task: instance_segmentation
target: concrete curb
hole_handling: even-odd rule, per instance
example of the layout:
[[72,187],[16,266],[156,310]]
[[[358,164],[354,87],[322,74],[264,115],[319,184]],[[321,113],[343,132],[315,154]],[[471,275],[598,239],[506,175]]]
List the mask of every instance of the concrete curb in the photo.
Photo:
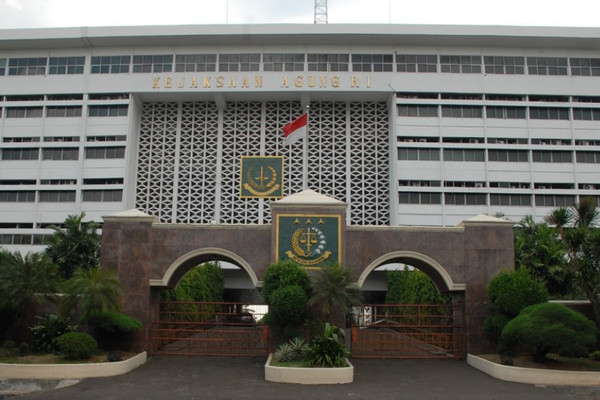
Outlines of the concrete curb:
[[344,384],[353,382],[353,377],[354,367],[347,359],[348,367],[336,368],[300,368],[272,366],[270,364],[274,354],[270,354],[265,365],[265,380],[271,382],[305,384]]
[[580,371],[549,370],[545,369],[536,369],[516,367],[497,364],[474,355],[468,353],[467,358],[467,363],[471,366],[497,379],[513,382],[541,385],[554,386],[600,386],[600,372]]
[[0,364],[0,377],[7,379],[81,379],[95,377],[106,377],[124,374],[134,369],[143,364],[147,361],[147,353],[143,352],[127,360],[116,362],[77,364]]

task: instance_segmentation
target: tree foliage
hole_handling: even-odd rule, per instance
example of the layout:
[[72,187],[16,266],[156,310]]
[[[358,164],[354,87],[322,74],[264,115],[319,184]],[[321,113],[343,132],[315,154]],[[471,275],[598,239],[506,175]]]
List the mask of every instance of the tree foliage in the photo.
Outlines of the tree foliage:
[[554,303],[542,303],[527,307],[504,327],[500,341],[501,349],[508,354],[512,353],[518,348],[528,351],[537,362],[543,361],[548,353],[552,351],[564,356],[579,357],[587,356],[593,349],[596,337],[596,331],[594,323],[579,313],[563,305]]
[[[534,278],[544,283],[550,295],[564,295],[573,291],[574,274],[568,267],[566,255],[567,249],[557,230],[552,228],[545,223],[536,223],[531,216],[527,216],[515,227],[515,269],[525,269]],[[547,221],[561,221],[570,220],[569,213],[556,212]]]
[[265,272],[263,282],[262,293],[266,303],[271,305],[271,295],[278,289],[287,286],[295,285],[300,287],[305,292],[307,296],[310,296],[312,288],[309,276],[307,275],[306,271],[290,260],[281,260],[268,266]]
[[314,274],[312,278],[313,292],[308,302],[309,305],[320,304],[322,313],[327,323],[331,314],[336,309],[340,311],[345,312],[352,306],[360,303],[360,297],[357,291],[349,288],[350,284],[353,283],[352,275],[350,269],[339,264],[335,263],[323,267]]
[[209,262],[196,266],[184,275],[174,290],[163,291],[163,299],[185,301],[219,302],[223,301],[224,291],[224,282],[225,280],[223,272],[218,262]]
[[50,226],[54,233],[46,239],[47,246],[46,253],[59,268],[60,275],[65,279],[71,278],[76,270],[81,269],[91,269],[97,267],[100,261],[100,236],[96,233],[99,228],[99,224],[93,221],[82,222],[86,214],[82,213],[79,215],[71,215],[66,218],[64,222],[64,227]]
[[65,282],[63,288],[65,296],[61,304],[61,310],[64,315],[70,315],[68,314],[77,307],[81,313],[80,321],[87,322],[90,316],[93,311],[120,311],[121,286],[115,271],[99,267],[88,269],[80,269],[75,272],[72,278]]
[[448,302],[448,297],[440,294],[436,287],[428,276],[424,273],[418,270],[402,269],[404,270],[395,270],[387,271],[386,275],[388,288],[386,295],[386,304],[444,304]]

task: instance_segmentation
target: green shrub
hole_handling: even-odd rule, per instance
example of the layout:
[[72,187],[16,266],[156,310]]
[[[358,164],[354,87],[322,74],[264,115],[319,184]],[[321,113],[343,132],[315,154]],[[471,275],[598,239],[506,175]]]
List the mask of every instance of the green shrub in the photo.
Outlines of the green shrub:
[[593,352],[592,352],[589,357],[591,360],[596,361],[600,361],[600,350],[598,350]]
[[493,311],[507,316],[513,318],[519,314],[524,308],[530,305],[546,302],[548,299],[548,294],[543,284],[535,280],[528,275],[526,271],[520,270],[504,271],[491,279],[487,286],[487,296],[491,303]]
[[88,359],[97,349],[97,343],[95,339],[87,333],[79,332],[69,332],[58,337],[57,342],[58,347],[65,356],[67,358],[77,360],[81,360]]
[[307,299],[310,295],[312,290],[310,279],[305,270],[291,260],[285,260],[269,265],[266,269],[263,282],[262,292],[265,302],[271,306],[273,293],[278,289],[289,286],[299,286],[306,293]]
[[339,342],[339,336],[343,336],[344,331],[333,325],[326,323],[322,334],[313,338],[308,348],[307,355],[307,362],[310,366],[329,367],[342,367],[347,366],[346,359],[349,355],[349,352],[343,344]]
[[494,314],[487,317],[484,321],[483,328],[485,333],[496,339],[499,338],[503,330],[507,323],[512,319],[507,316],[502,314]]
[[596,329],[594,323],[581,314],[563,305],[554,303],[542,303],[527,307],[515,318],[506,325],[500,339],[500,347],[511,355],[517,349],[521,348],[531,354],[536,361],[544,361],[546,354],[552,351],[564,356],[579,357],[587,356],[594,347],[596,336]]
[[275,360],[282,363],[289,362],[298,362],[303,361],[306,355],[308,348],[304,338],[300,337],[294,337],[287,342],[280,345],[275,352],[274,355]]
[[88,323],[91,325],[109,332],[133,332],[141,329],[141,322],[122,313],[113,311],[93,311],[90,315]]
[[58,350],[57,341],[58,337],[66,333],[77,331],[77,326],[69,325],[67,321],[54,314],[48,314],[41,317],[36,317],[40,322],[36,325],[29,328],[33,338],[33,347],[35,350],[49,353],[53,353]]

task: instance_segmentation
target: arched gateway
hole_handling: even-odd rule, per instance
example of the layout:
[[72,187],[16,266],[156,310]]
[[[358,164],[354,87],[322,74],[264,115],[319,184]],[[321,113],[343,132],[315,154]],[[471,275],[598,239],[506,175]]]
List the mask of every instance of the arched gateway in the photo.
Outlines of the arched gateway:
[[143,328],[136,340],[137,349],[150,350],[150,333],[153,316],[158,310],[158,288],[174,286],[189,269],[207,260],[223,260],[236,265],[247,274],[252,286],[260,289],[266,266],[278,259],[290,258],[309,268],[317,268],[321,263],[335,261],[357,268],[357,286],[360,290],[378,266],[391,263],[405,263],[420,269],[431,278],[440,291],[451,294],[455,310],[453,316],[463,331],[461,353],[491,350],[482,331],[482,322],[486,315],[485,290],[487,282],[503,268],[510,268],[514,263],[512,223],[488,216],[479,216],[466,221],[455,227],[419,227],[345,226],[346,204],[308,189],[272,203],[272,224],[255,225],[173,224],[159,223],[156,218],[135,210],[126,211],[104,218],[102,242],[102,266],[117,270],[123,289],[123,311],[141,320]]

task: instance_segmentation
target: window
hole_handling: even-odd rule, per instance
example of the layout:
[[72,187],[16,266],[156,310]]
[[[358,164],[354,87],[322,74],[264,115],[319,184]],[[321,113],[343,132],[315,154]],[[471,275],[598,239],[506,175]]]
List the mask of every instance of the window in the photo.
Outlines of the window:
[[576,120],[596,121],[600,120],[600,109],[580,108],[573,108],[573,119]]
[[175,72],[215,72],[216,70],[217,54],[189,54],[185,55],[175,55]]
[[475,144],[484,143],[484,138],[480,137],[444,137],[442,141],[445,143],[464,143]]
[[304,71],[305,54],[263,54],[263,70],[268,72],[275,71]]
[[125,152],[125,147],[93,147],[85,149],[85,159],[120,159],[124,158]]
[[91,117],[114,117],[127,116],[128,110],[128,105],[89,105],[88,108],[88,115]]
[[483,111],[483,107],[479,106],[450,106],[442,105],[442,117],[455,118],[482,118]]
[[40,180],[40,184],[43,185],[74,185],[78,182],[77,181],[76,179],[47,179],[43,180]]
[[6,101],[11,101],[9,102],[16,101],[20,102],[27,101],[43,101],[44,99],[44,95],[8,95],[10,96],[6,96]]
[[575,140],[575,145],[582,146],[600,146],[600,140],[586,139],[582,139],[584,140]]
[[14,160],[12,161],[21,160],[37,160],[39,155],[39,148],[16,148],[14,149],[2,149],[2,160]]
[[529,101],[534,102],[560,102],[565,103],[569,102],[569,96],[551,95],[529,95],[528,97]]
[[393,72],[393,54],[352,54],[352,70],[355,72]]
[[600,58],[570,58],[571,75],[576,76],[600,76]]
[[[32,245],[32,235],[24,234],[0,234],[0,244],[5,245]],[[33,236],[38,236],[37,234]],[[38,243],[33,243],[36,244]]]
[[39,202],[48,202],[52,203],[61,202],[59,203],[68,202],[75,202],[76,195],[76,191],[39,191]]
[[128,73],[130,64],[131,56],[93,56],[91,59],[91,74],[109,74]]
[[9,61],[8,71],[8,75],[13,76],[38,75],[44,75],[46,71],[47,58],[11,58]]
[[83,202],[118,202],[122,201],[122,190],[83,190]]
[[441,204],[441,193],[417,192],[399,192],[399,204]]
[[438,117],[438,105],[398,105],[397,108],[398,116],[403,117]]
[[398,160],[404,160],[427,161],[440,161],[440,153],[439,149],[417,148],[399,148],[398,151]]
[[173,57],[172,55],[137,55],[133,57],[132,73],[153,73],[170,72],[172,71]]
[[465,181],[444,181],[444,186],[447,187],[461,187],[480,188],[484,188],[485,186],[485,182]]
[[308,71],[325,72],[341,72],[348,71],[349,55],[347,54],[307,54],[308,67]]
[[530,119],[547,120],[569,120],[569,109],[565,108],[559,108],[537,107],[532,107],[529,109]]
[[444,196],[445,204],[450,205],[487,205],[487,195],[483,193],[445,193]]
[[441,99],[450,100],[480,100],[484,99],[482,94],[464,93],[441,93]]
[[82,106],[46,106],[46,117],[80,117],[82,114]]
[[525,150],[493,150],[489,149],[488,152],[488,160],[491,162],[529,162],[529,151]]
[[0,58],[0,76],[4,76],[6,72],[6,68],[7,60],[6,58]]
[[568,66],[567,65],[567,58],[545,57],[527,57],[528,71],[529,75],[567,75]]
[[525,61],[524,57],[491,56],[484,56],[485,69],[485,73],[490,74],[524,74],[525,66]]
[[492,101],[524,101],[526,100],[526,96],[520,95],[498,94],[486,94],[485,96],[487,100]]
[[534,145],[571,145],[572,143],[570,139],[556,139],[544,138],[542,139],[535,138],[531,139],[531,144]]
[[526,194],[490,194],[490,205],[495,206],[531,206],[531,196]]
[[477,56],[459,55],[455,56],[447,55],[440,55],[440,60],[441,72],[446,73],[481,73],[481,56]]
[[39,142],[41,138],[37,137],[4,137],[2,142],[9,143],[20,143],[35,142]]
[[80,137],[76,136],[46,136],[48,137],[44,137],[44,142],[79,142]]
[[444,161],[469,162],[481,162],[485,161],[485,154],[484,150],[466,149],[444,149]]
[[399,186],[406,186],[427,187],[440,187],[441,182],[439,181],[417,180],[399,180]]
[[108,135],[106,136],[88,136],[86,137],[86,141],[91,142],[98,142],[117,141],[125,141],[127,136],[123,135]]
[[85,57],[51,57],[49,60],[48,74],[51,75],[84,74],[83,73],[85,62]]
[[576,154],[576,162],[579,163],[594,163],[592,164],[600,163],[600,152],[596,151],[577,151]]
[[83,94],[56,94],[52,95],[47,95],[47,100],[52,101],[64,101],[79,100],[83,100]]
[[574,204],[576,199],[574,195],[547,195],[535,194],[535,205],[545,207],[568,207]]
[[32,185],[36,184],[36,180],[34,179],[2,179],[4,180],[0,180],[0,185]]
[[526,182],[490,182],[489,185],[492,188],[501,188],[520,189],[529,189],[530,187],[530,183]]
[[0,191],[0,202],[35,202],[35,191]]
[[259,71],[260,61],[260,54],[256,53],[251,54],[219,54],[219,71],[222,72],[253,71]]
[[408,72],[431,73],[437,72],[437,64],[438,60],[437,55],[406,55],[396,54],[396,66],[397,72]]
[[125,100],[130,98],[128,97],[130,97],[128,93],[90,93],[88,96],[89,100]]
[[41,118],[43,115],[43,107],[7,107],[6,110],[6,118]]
[[42,160],[59,160],[63,161],[68,160],[78,160],[79,150],[78,148],[43,148],[42,151]]
[[526,107],[518,107],[496,106],[486,106],[486,117],[496,119],[526,119]]
[[550,151],[532,150],[532,158],[533,162],[546,163],[572,163],[572,152],[568,151]]
[[86,185],[108,185],[123,184],[123,178],[85,178],[83,184]]

